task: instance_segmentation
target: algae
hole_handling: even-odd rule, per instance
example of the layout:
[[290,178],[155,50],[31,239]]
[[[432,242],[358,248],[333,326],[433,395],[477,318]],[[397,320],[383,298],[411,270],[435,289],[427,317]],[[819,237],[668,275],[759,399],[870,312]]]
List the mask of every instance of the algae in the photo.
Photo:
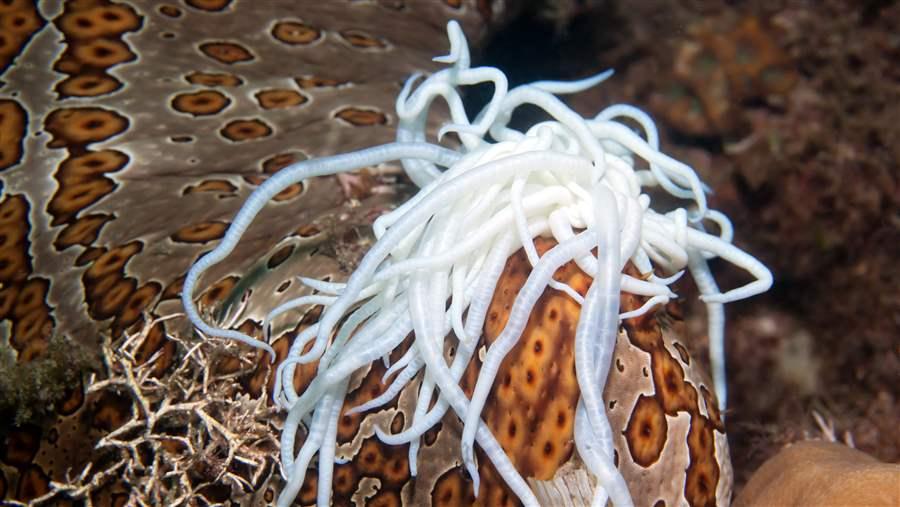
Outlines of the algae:
[[96,369],[96,356],[92,354],[83,346],[61,336],[52,336],[44,354],[33,360],[25,362],[17,360],[15,351],[6,343],[0,343],[0,420],[9,421],[16,425],[36,422],[54,413],[57,403],[64,399],[78,383],[85,371]]

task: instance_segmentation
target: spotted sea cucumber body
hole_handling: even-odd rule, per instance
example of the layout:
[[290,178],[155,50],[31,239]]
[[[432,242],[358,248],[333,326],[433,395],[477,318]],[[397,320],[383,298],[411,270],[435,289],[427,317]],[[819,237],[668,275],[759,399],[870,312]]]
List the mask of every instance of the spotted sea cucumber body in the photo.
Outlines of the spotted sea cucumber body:
[[[697,506],[728,505],[731,494],[732,474],[724,428],[712,389],[703,368],[689,355],[678,318],[660,310],[622,321],[610,374],[604,393],[616,448],[615,462],[628,483],[635,505]],[[591,489],[586,486],[581,494],[570,483],[591,484],[574,451],[573,422],[579,391],[574,369],[574,337],[579,311],[577,303],[561,293],[549,289],[538,301],[520,341],[504,361],[482,416],[520,471],[549,502],[555,492],[589,504]],[[499,282],[487,318],[484,337],[488,344],[500,334],[516,295],[531,271],[523,250],[511,257]],[[572,261],[556,271],[555,280],[567,283],[584,296],[591,281]],[[489,470],[479,498],[487,506],[510,497],[505,488]],[[621,311],[626,312],[640,307],[644,299],[622,294]],[[471,390],[477,377],[477,367],[473,361],[462,384]],[[540,255],[553,246],[554,242],[539,238],[535,242]],[[640,276],[630,265],[626,273]]]
[[[173,301],[189,265],[221,238],[244,198],[273,174],[293,162],[387,142],[395,136],[394,101],[404,78],[414,71],[430,71],[438,66],[429,59],[444,50],[443,24],[454,18],[473,34],[489,23],[490,3],[467,1],[393,0],[366,2],[269,1],[263,6],[247,0],[175,0],[164,2],[11,0],[0,2],[0,156],[2,228],[9,233],[0,245],[0,301],[21,308],[18,315],[0,314],[14,329],[10,344],[24,361],[41,356],[52,334],[95,348],[102,332],[116,336],[145,321],[144,314],[167,315],[181,310]],[[257,240],[247,241],[207,285],[221,281],[284,246],[298,228],[339,215],[346,198],[334,177],[293,185],[275,198]],[[264,287],[270,293],[261,304],[269,308],[275,287]],[[390,203],[384,197],[371,208]]]
[[[636,505],[697,506],[728,505],[732,479],[724,428],[705,374],[690,354],[679,333],[678,316],[660,311],[622,322],[604,399],[615,437],[617,467],[623,472]],[[579,306],[567,296],[549,289],[539,300],[520,341],[504,361],[482,416],[518,469],[543,500],[567,495],[577,505],[589,501],[591,481],[573,448],[573,417],[578,395],[572,350]],[[418,478],[411,477],[406,446],[390,446],[380,442],[374,432],[376,426],[397,433],[410,421],[419,382],[414,382],[384,408],[340,418],[337,455],[348,460],[335,466],[333,485],[334,505],[483,505],[513,505],[517,503],[484,456],[480,456],[482,484],[477,500],[460,463],[460,421],[451,413],[424,436],[418,459]],[[8,494],[36,496],[74,460],[83,465],[86,458],[100,468],[116,463],[114,451],[95,450],[89,457],[75,451],[86,442],[93,442],[140,418],[140,407],[114,384],[82,396],[80,387],[60,407],[58,422],[46,432],[33,425],[11,433],[3,444],[4,484],[15,484]],[[243,414],[253,398],[269,399],[273,370],[263,354],[257,355],[257,366],[241,373],[242,355],[221,353],[206,365],[211,376],[238,375],[228,396]],[[283,485],[276,463],[275,438],[258,449],[267,464],[255,473],[234,469],[248,484],[237,490],[213,482],[202,492],[210,499],[226,493],[242,505],[270,505]],[[523,250],[509,259],[488,312],[482,344],[489,344],[500,333],[513,299],[531,269]],[[150,328],[135,356],[135,363],[145,361],[146,375],[177,378],[171,367],[175,346],[160,334],[161,325]],[[386,366],[377,361],[352,381],[343,411],[380,395],[387,386],[381,382]],[[558,270],[555,277],[584,294],[591,280],[571,262]],[[182,431],[175,426],[159,425],[156,438],[173,442],[159,449],[176,457],[186,451],[175,443]],[[296,329],[277,337],[273,344],[281,359],[299,330],[315,322],[318,312],[309,312]],[[316,469],[311,467],[297,501],[304,506],[315,503]],[[300,392],[315,375],[315,363],[298,368],[293,381]],[[114,499],[127,494],[115,480],[97,491],[98,498]],[[481,364],[474,359],[460,383],[470,394]],[[622,295],[622,311],[634,310],[644,302],[635,297]],[[163,353],[149,363],[146,350],[161,344]],[[553,245],[550,240],[537,239],[536,246],[541,254]],[[409,341],[392,354],[391,361],[398,360]],[[284,416],[271,412],[275,425]],[[258,333],[260,329],[244,326],[244,331]]]

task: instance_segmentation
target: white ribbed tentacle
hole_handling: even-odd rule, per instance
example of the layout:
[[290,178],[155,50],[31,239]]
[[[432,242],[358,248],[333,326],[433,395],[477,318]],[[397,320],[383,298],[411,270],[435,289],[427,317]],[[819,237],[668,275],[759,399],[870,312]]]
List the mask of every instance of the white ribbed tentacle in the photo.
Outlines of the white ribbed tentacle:
[[272,198],[289,186],[312,177],[328,175],[378,164],[404,157],[429,160],[440,165],[449,166],[460,158],[459,154],[438,146],[418,143],[391,143],[350,153],[319,159],[306,160],[287,166],[269,178],[252,193],[233,220],[226,233],[215,248],[193,264],[185,277],[182,289],[182,302],[186,315],[196,328],[207,336],[233,339],[267,351],[274,358],[275,352],[268,344],[237,331],[220,329],[207,324],[201,317],[193,300],[194,289],[201,275],[210,267],[224,260],[234,249],[253,219]]

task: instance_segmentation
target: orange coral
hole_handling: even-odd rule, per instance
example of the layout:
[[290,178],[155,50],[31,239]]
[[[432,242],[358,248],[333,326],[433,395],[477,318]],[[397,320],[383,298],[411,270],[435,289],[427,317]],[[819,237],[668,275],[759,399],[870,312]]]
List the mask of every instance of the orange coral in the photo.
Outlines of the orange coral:
[[668,90],[654,95],[651,101],[652,108],[678,130],[690,135],[705,136],[729,134],[739,130],[744,122],[736,105],[744,101],[762,99],[780,102],[796,83],[797,75],[788,56],[773,39],[770,28],[753,15],[738,20],[707,20],[689,27],[690,38],[681,41],[677,49],[671,72],[673,82]]

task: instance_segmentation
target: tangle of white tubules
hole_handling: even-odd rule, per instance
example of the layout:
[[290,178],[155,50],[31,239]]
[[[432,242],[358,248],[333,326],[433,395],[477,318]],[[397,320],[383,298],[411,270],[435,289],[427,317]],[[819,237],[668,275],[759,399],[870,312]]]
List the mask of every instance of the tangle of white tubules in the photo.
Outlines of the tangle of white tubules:
[[[607,79],[609,72],[577,82],[540,82],[509,89],[504,74],[496,68],[471,68],[466,40],[458,24],[449,22],[450,55],[436,59],[451,66],[428,77],[412,76],[397,98],[398,142],[336,156],[299,162],[278,172],[249,197],[218,246],[192,266],[182,287],[186,315],[204,335],[231,338],[274,353],[268,342],[269,321],[293,309],[319,304],[325,308],[319,321],[299,334],[276,372],[275,399],[288,412],[281,439],[281,470],[287,482],[277,505],[289,506],[298,493],[313,457],[318,453],[318,506],[330,505],[338,419],[352,374],[376,360],[384,360],[412,332],[412,347],[386,371],[385,380],[396,374],[383,395],[353,409],[357,413],[388,405],[416,376],[421,379],[411,425],[396,435],[375,429],[384,443],[409,445],[410,469],[414,476],[420,437],[452,410],[465,423],[460,450],[477,495],[479,476],[472,447],[476,441],[523,505],[538,506],[535,496],[481,418],[481,412],[503,358],[515,345],[539,296],[547,289],[565,292],[582,306],[575,336],[576,373],[581,395],[576,411],[574,444],[597,483],[592,505],[632,505],[627,486],[613,462],[613,434],[601,400],[621,319],[641,315],[675,296],[668,286],[689,269],[708,308],[710,346],[717,397],[725,405],[722,304],[766,291],[772,283],[771,273],[760,262],[731,244],[732,228],[726,216],[707,207],[704,186],[690,167],[659,152],[657,128],[646,114],[628,105],[615,105],[586,120],[554,96],[580,91]],[[373,224],[376,242],[344,284],[301,278],[316,294],[293,299],[272,310],[264,323],[264,341],[204,323],[192,299],[201,273],[229,255],[256,214],[283,188],[305,179],[379,164],[398,159],[420,192]],[[533,269],[514,303],[505,328],[486,352],[471,401],[458,384],[476,349],[492,294],[509,255],[523,247]],[[426,124],[433,101],[440,96],[449,106],[451,121],[438,133],[456,132],[461,146],[453,150],[426,142]],[[720,293],[706,261],[717,256],[751,273],[752,283]],[[459,87],[490,82],[495,90],[489,103],[472,119],[465,113]],[[559,267],[572,260],[594,280],[585,296],[551,277]],[[514,110],[525,103],[539,107],[551,117],[523,132],[507,126]],[[663,214],[654,210],[646,189],[656,187],[686,204]],[[297,366],[319,360],[317,374],[305,392],[296,393],[292,380]],[[637,311],[619,314],[620,291],[649,298]],[[540,257],[532,241],[535,236],[551,236],[559,243]],[[449,363],[443,352],[452,332],[459,344]],[[629,260],[645,277],[635,278],[621,273]],[[295,439],[302,423],[306,438],[295,455]],[[624,118],[641,127],[637,132],[617,119]],[[718,234],[705,231],[712,224]]]

